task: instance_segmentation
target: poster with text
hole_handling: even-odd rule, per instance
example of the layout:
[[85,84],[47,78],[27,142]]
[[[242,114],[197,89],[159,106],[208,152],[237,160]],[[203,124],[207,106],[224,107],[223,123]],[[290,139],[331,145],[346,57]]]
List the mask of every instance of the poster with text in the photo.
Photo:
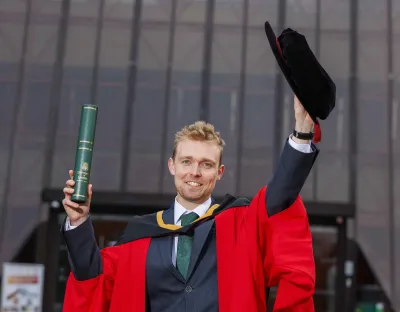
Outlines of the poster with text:
[[2,273],[1,302],[1,312],[42,312],[42,298],[44,274],[44,266],[40,264],[5,263],[4,262]]

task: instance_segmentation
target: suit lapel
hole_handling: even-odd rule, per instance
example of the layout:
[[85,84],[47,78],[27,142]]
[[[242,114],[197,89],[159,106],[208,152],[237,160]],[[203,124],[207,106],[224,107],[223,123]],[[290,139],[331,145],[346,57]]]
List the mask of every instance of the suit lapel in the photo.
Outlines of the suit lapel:
[[[172,235],[168,235],[166,236],[155,239],[156,243],[157,242],[161,257],[164,266],[180,281],[184,282],[183,277],[173,264],[172,261],[172,252],[174,236]],[[174,224],[174,212],[173,206],[164,212],[163,215],[164,222],[168,224]]]
[[198,261],[202,251],[204,247],[211,230],[212,229],[214,224],[214,220],[212,219],[200,225],[195,229],[194,233],[194,237],[192,250],[191,257],[188,270],[188,279],[192,274],[194,269]]
[[[194,236],[192,250],[191,257],[188,270],[188,278],[191,276],[197,263],[199,260],[200,255],[203,249],[208,237],[210,232],[214,225],[214,219],[211,220],[206,222],[197,227],[194,232]],[[211,198],[211,203],[210,207],[214,205],[215,201],[214,198]]]

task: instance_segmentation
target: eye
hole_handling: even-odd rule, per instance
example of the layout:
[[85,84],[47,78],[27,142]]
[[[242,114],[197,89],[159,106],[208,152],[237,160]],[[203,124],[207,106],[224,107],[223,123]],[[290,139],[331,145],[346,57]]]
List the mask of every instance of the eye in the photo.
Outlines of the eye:
[[190,165],[191,162],[190,161],[186,159],[185,161],[184,159],[181,163],[185,165]]
[[203,162],[202,166],[207,169],[209,169],[213,167],[213,164],[211,163],[206,163],[208,162],[204,163]]

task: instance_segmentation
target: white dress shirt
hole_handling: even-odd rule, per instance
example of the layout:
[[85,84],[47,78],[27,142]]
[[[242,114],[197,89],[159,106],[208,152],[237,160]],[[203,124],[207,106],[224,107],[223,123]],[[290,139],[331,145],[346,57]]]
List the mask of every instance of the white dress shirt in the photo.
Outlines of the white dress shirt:
[[301,152],[306,153],[310,153],[312,152],[311,141],[309,141],[309,143],[304,144],[300,144],[293,141],[292,136],[293,135],[290,135],[288,141],[291,146],[295,149]]
[[[179,204],[175,198],[174,211],[174,221],[175,225],[181,225],[181,220],[182,215],[193,211],[200,217],[204,215],[207,211],[211,204],[211,197],[208,200],[198,206],[193,210],[188,210]],[[306,153],[312,153],[312,148],[310,142],[307,144],[299,144],[293,141],[291,135],[288,141],[291,146],[295,149],[301,152]],[[177,247],[178,237],[176,236],[174,240],[174,244],[172,254],[172,261],[175,266],[176,263],[176,259]],[[66,218],[65,229],[67,231],[77,227],[70,224],[69,218]]]

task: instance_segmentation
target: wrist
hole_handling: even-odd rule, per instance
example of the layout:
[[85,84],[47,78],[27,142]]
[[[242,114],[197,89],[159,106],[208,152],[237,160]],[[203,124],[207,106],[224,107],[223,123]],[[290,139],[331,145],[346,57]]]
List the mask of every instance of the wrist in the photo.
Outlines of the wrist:
[[290,137],[295,143],[300,144],[310,144],[310,140],[308,140],[300,139],[296,137],[292,134],[291,133]]
[[314,136],[313,129],[313,123],[303,122],[298,122],[296,121],[294,130],[292,134],[291,133],[291,138],[295,143],[300,144],[309,144],[311,140],[312,140]]
[[70,217],[70,225],[76,227],[80,225],[85,222],[88,218],[88,216],[85,216],[80,218],[73,220],[72,221]]
[[295,129],[297,132],[304,133],[309,133],[313,132],[313,123],[309,124],[311,123],[300,122],[296,122],[295,125]]

